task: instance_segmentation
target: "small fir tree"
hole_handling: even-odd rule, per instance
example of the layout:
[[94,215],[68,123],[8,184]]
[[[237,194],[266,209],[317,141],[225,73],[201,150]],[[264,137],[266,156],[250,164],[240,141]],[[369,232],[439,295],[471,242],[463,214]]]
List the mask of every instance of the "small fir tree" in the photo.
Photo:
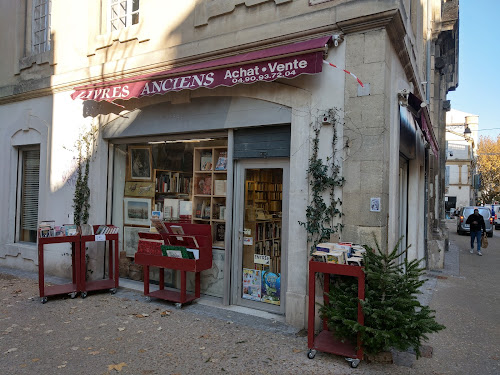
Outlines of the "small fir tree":
[[357,282],[349,277],[336,277],[328,295],[330,304],[321,306],[320,311],[321,317],[327,320],[328,325],[338,338],[354,342],[359,332],[364,351],[369,354],[375,354],[392,348],[400,350],[414,349],[418,358],[420,354],[421,343],[428,339],[427,334],[437,332],[446,328],[435,321],[434,311],[427,306],[421,305],[417,298],[420,293],[419,289],[425,281],[422,277],[425,269],[420,266],[420,261],[415,260],[411,261],[406,260],[400,265],[396,259],[407,252],[408,247],[402,254],[398,252],[399,242],[389,254],[385,254],[380,248],[378,243],[375,239],[376,251],[366,245],[367,252],[364,257],[364,271],[366,276],[365,295],[365,300],[360,301],[364,315],[364,327],[357,322]]

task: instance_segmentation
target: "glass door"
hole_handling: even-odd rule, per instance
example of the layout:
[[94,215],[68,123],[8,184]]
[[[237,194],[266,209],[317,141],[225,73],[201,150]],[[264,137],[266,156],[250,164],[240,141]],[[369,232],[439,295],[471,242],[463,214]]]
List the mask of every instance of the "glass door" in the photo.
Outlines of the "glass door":
[[238,161],[236,168],[235,191],[235,215],[234,262],[233,267],[234,273],[232,292],[233,303],[262,310],[280,313],[284,313],[284,288],[286,280],[286,251],[287,245],[286,236],[288,204],[287,196],[288,190],[288,178],[289,174],[288,161],[265,159],[259,160]]

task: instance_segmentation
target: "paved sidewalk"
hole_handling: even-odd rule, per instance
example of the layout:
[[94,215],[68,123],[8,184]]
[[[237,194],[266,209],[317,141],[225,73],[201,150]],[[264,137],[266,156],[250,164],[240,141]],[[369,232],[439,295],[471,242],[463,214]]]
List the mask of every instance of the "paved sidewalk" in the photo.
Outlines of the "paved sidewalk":
[[[489,279],[484,270],[475,277],[476,267],[497,267],[500,260],[500,251],[495,252],[492,238],[489,251],[482,257],[467,257],[459,243],[450,242],[450,251],[446,253],[446,267],[443,271],[429,273],[429,279],[423,287],[421,300],[436,310],[437,320],[446,325],[447,329],[430,337],[428,344],[434,351],[433,357],[416,360],[413,353],[395,353],[395,364],[378,364],[362,362],[357,369],[351,369],[343,357],[319,352],[313,361],[307,358],[307,338],[300,332],[286,324],[281,316],[235,307],[223,308],[209,298],[203,298],[179,310],[167,302],[154,299],[148,303],[142,294],[142,283],[120,279],[120,288],[114,296],[106,292],[90,292],[86,298],[50,297],[46,304],[40,304],[36,274],[0,267],[0,357],[3,374],[227,374],[469,374],[473,373],[499,374],[500,347],[498,325],[498,292],[488,295],[494,290],[493,282],[483,294],[481,280],[492,282],[494,277],[498,281],[498,272]],[[59,284],[67,281],[47,276],[46,281]]]

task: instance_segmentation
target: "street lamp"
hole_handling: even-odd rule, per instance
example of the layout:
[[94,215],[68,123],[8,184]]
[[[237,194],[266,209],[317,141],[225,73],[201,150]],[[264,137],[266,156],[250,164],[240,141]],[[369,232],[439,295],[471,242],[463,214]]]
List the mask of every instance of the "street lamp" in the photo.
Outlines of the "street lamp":
[[467,126],[469,125],[466,125],[464,131],[464,137],[466,137],[466,138],[470,136],[471,135],[471,131],[469,127]]

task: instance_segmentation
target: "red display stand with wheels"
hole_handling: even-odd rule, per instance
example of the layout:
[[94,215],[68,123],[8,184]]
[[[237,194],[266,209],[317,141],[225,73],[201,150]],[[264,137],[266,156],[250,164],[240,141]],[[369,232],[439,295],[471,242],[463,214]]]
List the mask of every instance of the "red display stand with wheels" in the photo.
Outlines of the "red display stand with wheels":
[[[308,322],[308,346],[309,350],[307,355],[311,360],[315,357],[316,351],[320,351],[343,356],[350,362],[351,367],[356,368],[363,357],[362,343],[358,333],[357,346],[346,342],[342,342],[336,338],[334,332],[329,331],[326,320],[322,320],[322,330],[318,335],[314,336],[315,304],[315,279],[316,273],[324,273],[324,292],[329,293],[330,274],[333,274],[356,277],[358,280],[358,298],[363,301],[365,297],[365,275],[362,267],[353,265],[348,265],[318,262],[310,259],[309,266],[309,299]],[[359,324],[364,325],[364,318],[361,306],[358,302],[358,315],[357,319]],[[325,293],[324,299],[324,303],[328,305],[329,299]]]
[[[38,265],[39,287],[41,302],[46,304],[47,300],[47,297],[57,295],[70,294],[71,298],[74,298],[79,290],[80,278],[80,234],[71,236],[49,237],[38,237]],[[72,282],[67,284],[47,286],[45,285],[44,260],[44,246],[50,244],[56,244],[59,243],[71,243],[72,251],[71,255],[72,259]]]
[[[104,234],[100,235],[82,235],[80,241],[80,282],[79,289],[81,292],[81,297],[84,298],[87,296],[87,292],[91,291],[104,290],[109,289],[111,293],[115,293],[119,285],[119,265],[118,234]],[[108,279],[88,281],[86,279],[86,244],[89,242],[107,242],[108,246]],[[95,234],[100,225],[95,225],[94,224],[93,229]],[[111,225],[106,225],[106,227],[115,228]]]
[[[179,309],[184,304],[192,301],[200,297],[200,285],[201,281],[200,272],[212,268],[212,245],[211,226],[207,224],[169,223],[164,223],[169,233],[141,233],[143,238],[156,239],[162,239],[165,245],[182,246],[199,250],[199,259],[188,259],[168,257],[167,256],[144,253],[139,249],[135,256],[135,262],[144,266],[144,294],[148,299],[152,297],[174,302]],[[166,290],[164,287],[164,268],[181,271],[181,281],[180,290]],[[149,279],[150,267],[156,267],[160,268],[159,282],[159,290],[151,292],[149,288],[150,281]],[[194,294],[188,294],[186,290],[186,272],[195,272],[195,290]],[[183,234],[173,233],[171,226],[182,228]],[[196,239],[197,246],[191,242],[193,237]]]

